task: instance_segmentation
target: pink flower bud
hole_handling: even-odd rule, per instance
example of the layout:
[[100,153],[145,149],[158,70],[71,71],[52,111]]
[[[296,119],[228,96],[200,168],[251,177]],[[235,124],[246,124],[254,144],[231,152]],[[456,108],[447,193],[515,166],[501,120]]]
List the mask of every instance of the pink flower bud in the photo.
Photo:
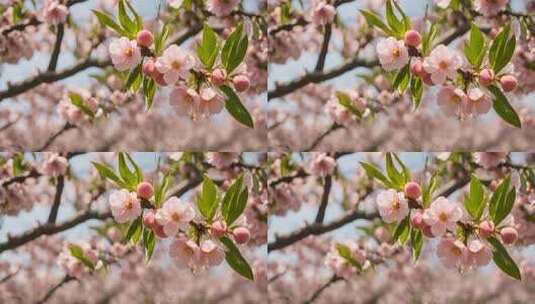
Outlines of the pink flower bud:
[[491,221],[484,221],[479,224],[479,235],[483,238],[487,238],[491,236],[494,232],[494,223]]
[[154,60],[151,58],[144,62],[142,71],[145,76],[152,77],[156,71]]
[[422,233],[427,237],[429,238],[433,238],[435,237],[432,232],[431,229],[431,225],[424,223],[421,228]]
[[250,233],[248,229],[244,227],[238,227],[233,230],[233,235],[236,242],[236,243],[240,244],[244,244],[248,242],[250,238]]
[[161,238],[167,238],[168,236],[164,231],[163,226],[156,223],[152,229],[157,236]]
[[219,86],[223,85],[225,83],[226,77],[226,72],[224,69],[218,68],[214,70],[211,75],[211,81],[214,85]]
[[419,198],[421,194],[421,188],[419,184],[415,182],[410,182],[405,185],[404,190],[405,195],[407,198],[415,200]]
[[155,216],[155,214],[153,210],[149,210],[147,211],[146,211],[143,217],[143,224],[147,227],[151,228],[152,229],[156,223]]
[[479,74],[479,81],[481,85],[486,86],[487,86],[491,85],[494,80],[494,74],[493,70],[489,69],[483,69]]
[[511,227],[504,227],[500,232],[501,237],[503,242],[504,243],[508,245],[513,244],[518,238],[518,233],[516,229]]
[[418,229],[422,229],[424,225],[423,216],[422,212],[419,210],[417,210],[411,213],[410,221],[411,219],[411,224],[413,227]]
[[140,46],[148,48],[151,46],[154,40],[153,34],[150,31],[146,30],[141,30],[137,35],[137,44]]
[[227,226],[225,222],[226,221],[217,221],[213,223],[211,227],[211,231],[212,235],[218,238],[223,236],[226,234],[227,230]]
[[500,78],[500,82],[502,87],[505,92],[510,92],[514,90],[517,86],[518,82],[515,76],[511,75],[505,75]]
[[413,59],[413,60],[411,63],[410,70],[412,74],[421,77],[421,74],[422,76],[424,72],[422,62],[420,59]]
[[250,83],[250,82],[249,78],[245,75],[238,75],[233,78],[233,82],[235,89],[239,92],[243,92],[249,89]]
[[406,45],[416,47],[421,44],[421,35],[415,30],[410,30],[405,33],[404,40]]
[[154,193],[154,189],[152,185],[150,183],[146,182],[142,182],[138,184],[137,189],[137,193],[140,198],[147,199],[147,200],[151,198]]
[[431,78],[431,74],[424,71],[423,72],[421,76],[422,80],[426,85],[430,86],[434,86],[434,84]]
[[156,68],[155,71],[152,77],[157,84],[161,86],[166,86],[168,85],[164,78],[164,74],[159,72]]

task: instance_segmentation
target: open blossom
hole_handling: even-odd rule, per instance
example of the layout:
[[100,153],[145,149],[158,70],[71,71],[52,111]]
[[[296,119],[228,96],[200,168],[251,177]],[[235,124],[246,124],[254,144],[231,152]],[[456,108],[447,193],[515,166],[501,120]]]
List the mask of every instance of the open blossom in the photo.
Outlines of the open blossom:
[[195,212],[191,204],[182,202],[178,197],[172,197],[163,204],[162,208],[158,209],[155,216],[157,223],[163,226],[163,230],[167,236],[173,236],[177,234],[180,228],[187,228],[191,220],[193,220],[195,216]]
[[504,160],[508,153],[504,152],[476,152],[472,155],[474,155],[474,159],[476,163],[480,165],[484,168],[487,169],[493,168],[497,166]]
[[423,215],[423,219],[425,223],[431,226],[431,231],[434,236],[442,236],[448,231],[454,232],[456,228],[456,224],[462,217],[463,213],[461,208],[455,203],[451,202],[444,197],[439,197],[431,204],[430,208],[426,209]]
[[467,249],[465,245],[459,240],[454,239],[452,238],[446,237],[441,239],[441,240],[437,247],[437,255],[445,266],[449,268],[460,268],[465,266],[467,262]]
[[486,95],[481,89],[477,88],[472,88],[468,90],[468,100],[467,111],[473,115],[478,115],[488,113],[492,106],[492,102],[490,96]]
[[474,3],[474,9],[485,16],[493,16],[497,14],[501,11],[504,10],[509,0],[475,0]]
[[224,101],[222,96],[214,89],[209,87],[206,87],[201,89],[199,96],[200,97],[199,102],[199,110],[200,114],[206,117],[221,112],[224,106]]
[[324,25],[333,21],[336,14],[336,10],[334,6],[329,4],[324,1],[318,1],[314,7],[312,11],[312,22],[317,25]]
[[390,37],[385,39],[381,39],[378,43],[376,49],[382,68],[387,71],[391,71],[400,69],[406,65],[409,61],[409,57],[408,50],[405,45],[404,41]]
[[440,8],[444,8],[443,9],[448,7],[451,1],[452,0],[435,0],[435,2]]
[[461,68],[463,63],[462,58],[457,52],[444,45],[439,45],[433,49],[428,57],[424,58],[423,67],[426,72],[431,74],[431,78],[432,82],[436,85],[440,85],[444,83],[447,78],[453,79],[456,77],[458,68]]
[[217,169],[221,169],[229,167],[231,164],[238,160],[239,154],[240,153],[232,152],[210,152],[206,154],[207,160],[207,162],[217,168]]
[[178,115],[183,116],[197,117],[199,109],[200,98],[198,94],[195,90],[184,85],[179,85],[174,88],[171,92],[169,96],[169,100],[170,104]]
[[336,161],[331,157],[324,153],[320,153],[312,160],[310,166],[310,170],[313,175],[324,177],[330,174],[332,174],[336,165]]
[[140,215],[142,211],[140,201],[137,196],[136,192],[129,192],[123,189],[124,190],[116,190],[110,194],[109,200],[111,211],[114,218],[118,223],[123,223],[134,220]]
[[485,244],[479,240],[472,240],[468,243],[467,250],[467,265],[474,267],[480,267],[489,264],[492,258],[492,250]]
[[195,59],[189,52],[185,51],[176,45],[172,45],[163,52],[162,56],[157,59],[155,63],[155,66],[158,71],[163,74],[163,78],[167,84],[175,84],[179,78],[186,79],[189,75],[191,67],[192,69],[195,65]]
[[437,94],[437,102],[440,107],[445,114],[449,116],[463,116],[468,113],[468,98],[464,92],[460,89],[452,86],[443,86]]
[[380,192],[377,197],[377,203],[378,209],[382,219],[387,223],[399,222],[405,218],[409,213],[409,208],[407,200],[403,192],[396,192],[395,190],[389,189]]
[[214,242],[210,240],[206,240],[201,243],[199,252],[200,254],[199,258],[202,265],[207,267],[212,266],[220,265],[223,261],[225,256],[223,249]]
[[[336,275],[343,278],[348,279],[352,276],[357,273],[357,269],[346,259],[339,254],[337,247],[335,243],[327,254],[325,260],[325,265],[331,269]],[[346,242],[344,245],[348,247],[351,253],[351,257],[362,266],[364,267],[366,263],[366,255],[365,251],[360,248],[357,243],[351,242]]]
[[189,239],[185,237],[179,237],[170,245],[169,250],[169,254],[175,261],[181,265],[186,266],[191,268],[195,268],[199,264],[200,256],[199,247],[194,241]]
[[229,15],[232,11],[238,4],[241,0],[207,0],[206,4],[207,10],[217,16],[225,16]]
[[122,71],[128,70],[133,68],[139,64],[142,60],[141,51],[135,40],[130,40],[126,37],[122,37],[112,41],[109,46],[109,51],[113,65],[117,70]]
[[65,23],[68,13],[68,9],[65,5],[61,4],[56,0],[47,0],[43,7],[43,17],[46,23],[56,25],[60,23]]
[[68,166],[68,162],[66,158],[61,156],[56,153],[51,153],[44,162],[42,170],[43,174],[44,174],[51,177],[57,177],[57,176],[65,174],[66,171]]

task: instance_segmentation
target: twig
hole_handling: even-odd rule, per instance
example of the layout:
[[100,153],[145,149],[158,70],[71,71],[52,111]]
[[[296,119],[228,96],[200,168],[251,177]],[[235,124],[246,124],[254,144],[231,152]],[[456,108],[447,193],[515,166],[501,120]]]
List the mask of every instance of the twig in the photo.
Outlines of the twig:
[[50,289],[47,292],[43,298],[35,303],[36,304],[41,304],[46,303],[53,294],[61,287],[65,284],[71,281],[75,280],[75,278],[68,275],[66,275],[60,282],[55,285]]
[[324,38],[322,44],[322,45],[314,71],[316,72],[320,72],[323,70],[328,51],[330,41],[332,33],[332,24],[330,23],[325,26],[325,29]]
[[313,295],[309,299],[304,302],[304,304],[310,304],[314,302],[321,294],[323,291],[334,283],[338,281],[343,280],[343,278],[333,275],[327,282],[320,286],[320,288],[315,291]]
[[47,140],[44,144],[44,145],[40,147],[37,151],[46,151],[53,142],[61,135],[65,132],[71,129],[75,128],[75,126],[68,123],[66,123],[62,128],[55,133],[49,138]]
[[57,215],[58,213],[64,187],[65,177],[62,175],[60,175],[57,180],[56,192],[55,193],[53,205],[50,211],[49,217],[48,218],[47,223],[52,224],[56,223]]
[[332,177],[331,175],[327,175],[324,180],[324,184],[323,191],[321,199],[321,202],[316,216],[315,223],[319,224],[323,223],[327,206],[328,205],[329,197],[332,186]]
[[309,147],[305,149],[305,152],[313,151],[320,143],[321,141],[331,133],[343,127],[341,126],[343,125],[336,124],[336,123],[332,125],[329,128],[313,141],[311,145]]
[[47,70],[47,71],[51,72],[55,71],[61,49],[62,42],[64,35],[65,25],[62,23],[60,23],[57,28],[57,30],[56,39]]

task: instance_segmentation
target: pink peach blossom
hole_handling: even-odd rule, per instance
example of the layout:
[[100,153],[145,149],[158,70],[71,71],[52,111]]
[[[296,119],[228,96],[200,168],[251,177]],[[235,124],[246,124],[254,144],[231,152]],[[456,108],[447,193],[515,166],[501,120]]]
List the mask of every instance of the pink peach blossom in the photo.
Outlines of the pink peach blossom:
[[315,5],[312,10],[312,22],[317,25],[321,25],[322,26],[327,24],[333,22],[334,18],[336,14],[336,10],[335,7],[329,4],[324,1],[318,1]]
[[178,264],[192,268],[196,268],[200,261],[200,250],[197,244],[192,240],[185,237],[176,238],[169,248],[169,256],[175,260]]
[[57,25],[66,21],[69,12],[67,7],[56,0],[46,0],[46,1],[43,7],[43,17],[45,22],[49,24]]
[[60,175],[66,174],[65,173],[68,167],[68,160],[64,157],[63,157],[56,153],[50,153],[47,157],[43,164],[42,170],[43,174],[44,174],[51,177],[57,177]]
[[380,63],[384,70],[391,71],[400,69],[406,65],[409,61],[409,56],[407,48],[402,40],[396,40],[393,36],[385,39],[384,38],[379,41],[376,48]]
[[462,117],[468,113],[468,98],[464,92],[460,89],[452,86],[443,86],[437,94],[437,102],[440,107],[445,114],[449,116],[458,116]]
[[186,80],[189,75],[191,70],[195,65],[195,59],[189,52],[185,51],[176,45],[172,45],[163,52],[162,56],[157,59],[155,63],[155,66],[158,71],[163,74],[163,78],[167,84],[174,84],[181,78]]
[[403,192],[397,192],[394,190],[390,189],[388,190],[384,190],[379,193],[377,197],[377,205],[381,218],[387,223],[401,222],[409,213],[409,208],[407,200]]
[[125,223],[131,221],[135,219],[140,215],[142,211],[140,202],[135,192],[129,192],[123,189],[124,190],[116,190],[112,192],[109,198],[109,202],[112,214],[115,220],[119,223]]
[[175,86],[171,92],[169,98],[169,102],[177,114],[181,116],[189,116],[193,118],[197,117],[199,113],[200,98],[197,92],[193,89],[183,85]]
[[225,257],[224,250],[214,242],[210,240],[206,240],[201,243],[200,248],[200,264],[208,267],[212,266],[216,266],[222,263]]
[[440,85],[444,83],[448,77],[450,79],[454,79],[457,75],[457,70],[462,67],[463,63],[462,58],[458,53],[458,52],[444,45],[439,45],[433,49],[428,57],[424,58],[423,67],[425,71],[431,74],[431,78],[432,82],[436,85]]
[[468,90],[468,112],[474,115],[478,115],[488,113],[492,106],[492,102],[490,96],[486,95],[481,89],[477,88],[472,88]]
[[163,204],[162,208],[158,209],[155,216],[157,223],[163,226],[163,230],[167,236],[173,236],[177,234],[180,229],[186,229],[195,216],[195,212],[193,207],[190,203],[186,203],[182,202],[179,198],[175,197],[171,197]]
[[457,222],[462,218],[463,214],[462,209],[455,203],[451,202],[444,197],[440,197],[433,201],[430,207],[424,211],[423,218],[425,223],[431,226],[431,231],[434,236],[442,236],[448,231],[454,232],[457,226]]
[[219,17],[229,15],[232,11],[238,4],[241,0],[207,0],[206,5],[208,11]]
[[492,251],[487,245],[482,242],[478,240],[472,240],[468,243],[467,250],[467,265],[474,267],[480,267],[489,264],[492,258]]
[[218,169],[223,169],[228,167],[238,159],[239,155],[239,153],[231,152],[210,152],[206,154],[207,158],[207,162],[209,163]]
[[503,162],[506,157],[508,153],[504,152],[476,152],[472,155],[474,155],[474,159],[477,164],[481,165],[484,169],[489,169],[493,168],[497,166],[502,162]]
[[311,162],[310,165],[310,171],[313,175],[317,176],[324,177],[333,173],[336,166],[336,162],[335,159],[329,156],[325,153],[318,153]]
[[139,64],[142,59],[141,55],[141,51],[135,40],[130,40],[126,37],[122,37],[112,41],[109,46],[109,51],[113,65],[117,70],[122,71],[128,70],[133,68]]
[[441,240],[437,247],[437,255],[440,259],[444,266],[448,268],[459,268],[464,267],[467,263],[467,248],[460,240],[456,240],[452,238],[446,237],[441,239]]
[[223,98],[220,93],[218,93],[214,88],[206,87],[201,89],[199,96],[199,111],[200,115],[207,117],[214,114],[221,112],[224,106],[224,102]]
[[504,10],[509,0],[475,0],[474,3],[474,9],[485,16],[494,16],[500,12],[500,11]]

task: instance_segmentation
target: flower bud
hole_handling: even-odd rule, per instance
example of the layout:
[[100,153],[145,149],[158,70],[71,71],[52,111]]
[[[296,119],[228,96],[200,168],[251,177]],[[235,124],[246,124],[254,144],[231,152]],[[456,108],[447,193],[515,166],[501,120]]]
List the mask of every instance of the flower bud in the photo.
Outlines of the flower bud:
[[163,229],[163,226],[156,223],[153,228],[154,233],[159,237],[162,238],[166,238],[168,237],[165,233]]
[[427,72],[424,70],[422,73],[421,77],[423,82],[427,85],[430,86],[434,86],[434,84],[431,78],[431,74]]
[[145,76],[152,77],[156,71],[154,61],[151,57],[150,59],[148,59],[144,62],[142,71]]
[[227,231],[227,226],[225,222],[226,221],[217,221],[213,223],[211,227],[211,234],[215,237],[219,238],[225,235]]
[[137,193],[140,198],[147,199],[147,200],[151,198],[153,196],[154,192],[153,186],[150,183],[146,182],[142,182],[138,184],[137,189]]
[[410,216],[411,224],[414,228],[421,229],[422,229],[425,224],[423,220],[423,215],[421,211],[419,210],[415,210],[415,211],[411,213],[411,218]]
[[517,86],[518,82],[515,76],[511,75],[505,75],[500,78],[500,81],[502,88],[505,92],[510,92],[514,90]]
[[500,232],[500,233],[503,243],[509,245],[515,243],[518,238],[518,233],[516,229],[511,227],[504,227]]
[[406,45],[416,47],[421,44],[421,35],[415,30],[410,30],[406,32],[404,37],[404,41]]
[[479,224],[479,235],[483,238],[487,238],[491,236],[494,232],[494,227],[495,229],[494,223],[491,221],[484,221]]
[[233,82],[235,89],[239,92],[243,92],[249,89],[250,83],[250,82],[249,78],[245,75],[238,75],[233,78]]
[[149,48],[152,44],[154,40],[154,36],[153,35],[150,31],[146,30],[142,30],[137,34],[137,38],[136,40],[138,45],[144,47]]
[[415,59],[411,61],[410,71],[411,73],[416,76],[421,77],[421,74],[422,76],[424,72],[422,62],[420,59]]
[[433,238],[435,237],[432,232],[431,230],[431,226],[425,223],[423,223],[421,230],[424,235],[429,238]]
[[250,238],[250,233],[248,229],[244,227],[237,227],[239,228],[235,228],[232,233],[233,233],[234,239],[238,244],[244,244],[248,242]]
[[214,85],[219,86],[223,85],[225,83],[226,77],[226,72],[224,69],[218,68],[214,70],[211,75],[211,81]]
[[146,227],[153,228],[156,223],[155,216],[155,214],[153,210],[150,210],[146,211],[143,217],[143,223]]
[[419,184],[415,182],[410,182],[405,185],[404,190],[405,196],[410,199],[416,200],[417,199],[421,196],[421,188]]
[[479,74],[479,81],[481,85],[486,86],[487,86],[491,85],[494,80],[494,74],[493,70],[489,69],[483,69]]

